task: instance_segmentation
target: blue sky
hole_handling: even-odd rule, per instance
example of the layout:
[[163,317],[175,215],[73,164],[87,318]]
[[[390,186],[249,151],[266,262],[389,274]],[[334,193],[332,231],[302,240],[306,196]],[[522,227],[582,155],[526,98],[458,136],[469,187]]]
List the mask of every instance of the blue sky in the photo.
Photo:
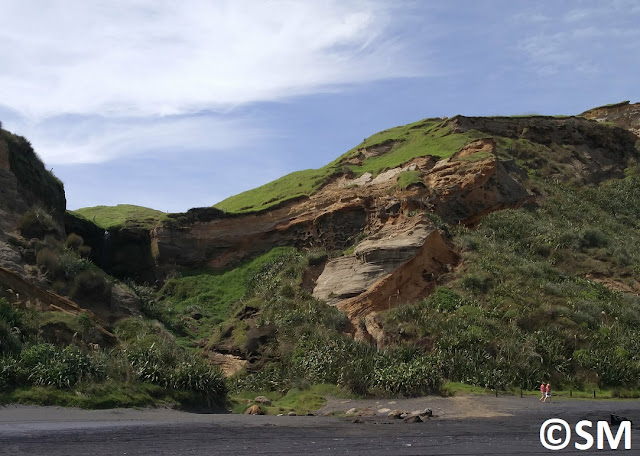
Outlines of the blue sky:
[[63,0],[0,0],[0,118],[5,128],[27,137],[45,162],[65,184],[69,208],[130,203],[173,212],[211,204],[299,169],[320,167],[379,130],[433,116],[517,114],[576,114],[594,106],[626,100],[639,101],[640,47],[640,5],[636,0],[604,1],[369,1],[351,0],[215,1],[117,0],[108,2]]

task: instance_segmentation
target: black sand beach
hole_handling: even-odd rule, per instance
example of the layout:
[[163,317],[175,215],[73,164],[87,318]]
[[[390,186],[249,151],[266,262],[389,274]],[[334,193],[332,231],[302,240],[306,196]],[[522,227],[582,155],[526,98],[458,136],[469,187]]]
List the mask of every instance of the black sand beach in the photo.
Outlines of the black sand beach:
[[[609,419],[611,413],[624,416],[633,421],[632,449],[625,454],[640,454],[640,401],[613,401],[559,400],[551,404],[540,404],[536,398],[464,396],[451,398],[429,397],[416,399],[351,401],[332,399],[318,412],[345,411],[352,408],[369,408],[378,412],[375,416],[365,417],[296,416],[260,416],[188,413],[165,409],[136,410],[126,409],[92,411],[54,407],[8,406],[0,408],[0,455],[200,455],[281,454],[443,455],[548,454],[539,439],[539,428],[546,419],[554,417],[562,418],[572,426],[582,419],[594,421]],[[435,416],[425,422],[411,424],[387,418],[384,410],[391,408],[407,410],[422,409],[430,407]],[[575,436],[571,444],[558,454],[612,454],[605,441],[605,450],[577,451],[573,444]]]

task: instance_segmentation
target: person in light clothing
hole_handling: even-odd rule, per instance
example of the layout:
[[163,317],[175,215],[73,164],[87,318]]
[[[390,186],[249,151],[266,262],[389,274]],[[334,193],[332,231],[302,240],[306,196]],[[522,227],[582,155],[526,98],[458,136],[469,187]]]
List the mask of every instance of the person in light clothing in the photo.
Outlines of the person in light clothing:
[[541,402],[546,402],[548,398],[549,403],[553,402],[552,401],[551,396],[551,387],[550,383],[547,383],[545,387],[545,397],[543,401]]

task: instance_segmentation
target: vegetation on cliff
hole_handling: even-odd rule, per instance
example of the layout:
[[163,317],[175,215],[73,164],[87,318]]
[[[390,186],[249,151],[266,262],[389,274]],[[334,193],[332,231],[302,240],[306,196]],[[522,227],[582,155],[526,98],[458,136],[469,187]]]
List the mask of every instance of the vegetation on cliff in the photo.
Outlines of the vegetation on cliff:
[[329,164],[321,168],[295,172],[257,188],[235,195],[218,203],[214,206],[229,213],[247,213],[265,210],[291,200],[313,194],[333,177],[340,174],[349,173],[358,176],[368,172],[376,175],[385,170],[399,166],[414,158],[429,155],[441,158],[449,157],[470,141],[483,135],[474,131],[454,134],[442,118],[423,120],[410,124],[393,128],[377,133],[366,139],[360,144]]
[[463,249],[463,268],[452,281],[422,302],[404,305],[381,316],[387,333],[394,336],[394,344],[403,345],[429,339],[440,361],[442,375],[448,379],[486,387],[507,386],[530,388],[543,379],[550,379],[559,386],[570,388],[638,387],[640,375],[640,332],[640,297],[631,291],[640,270],[640,244],[628,240],[639,238],[640,198],[640,178],[634,177],[579,191],[565,186],[549,185],[547,195],[540,206],[496,212],[485,217],[476,231],[460,227],[451,228],[454,242]]
[[[34,320],[31,311],[20,311],[0,299],[0,400],[88,406],[141,405],[162,402],[223,404],[228,390],[241,397],[270,390],[285,403],[312,387],[304,400],[315,401],[328,383],[349,394],[394,396],[438,393],[447,380],[488,388],[531,388],[544,379],[561,388],[615,388],[617,396],[640,387],[640,185],[638,140],[627,130],[574,118],[433,118],[377,133],[322,169],[302,171],[220,202],[216,208],[232,213],[256,213],[312,194],[336,177],[375,176],[425,155],[443,159],[462,152],[430,176],[451,185],[427,187],[426,168],[400,169],[384,192],[398,200],[388,208],[413,220],[418,216],[434,223],[461,261],[436,280],[430,296],[417,302],[397,302],[372,316],[372,321],[354,321],[311,294],[326,261],[356,252],[355,244],[371,234],[363,232],[335,251],[282,238],[240,263],[223,270],[177,268],[158,286],[132,282],[126,287],[89,262],[90,249],[79,236],[59,237],[45,209],[32,208],[20,221],[25,239],[11,238],[27,263],[38,268],[51,289],[87,307],[111,308],[113,286],[124,287],[140,304],[135,317],[119,315],[107,323],[117,340],[98,349],[90,342],[95,323],[88,314],[61,317],[53,311]],[[457,188],[483,181],[463,178],[466,172],[503,184],[497,170],[522,187],[521,208],[499,203],[466,213],[464,205],[476,204],[459,197],[449,220],[445,216],[449,197],[455,199]],[[74,212],[94,223],[102,229],[150,230],[165,219],[166,213],[136,206],[85,208]],[[211,213],[184,214],[164,227],[179,231],[224,219],[241,219],[210,208]],[[220,355],[245,365],[227,380],[206,361]],[[74,340],[50,345],[43,335],[43,323],[75,332]],[[367,334],[367,325],[379,328],[378,344],[354,339],[355,334]],[[483,138],[483,149],[461,150],[477,138]],[[444,221],[468,220],[469,226]]]
[[[72,344],[66,346],[56,345],[43,341],[38,330],[40,315],[15,309],[2,297],[0,304],[0,403],[13,402],[63,405],[93,408],[151,405],[161,402],[203,406],[224,406],[226,399],[226,383],[219,369],[209,365],[202,359],[192,356],[176,345],[174,338],[159,325],[134,318],[120,320],[115,329],[120,342],[116,348],[104,349],[95,347],[89,350]],[[77,317],[80,332],[91,332],[93,324],[85,313]]]
[[73,211],[73,214],[81,216],[106,230],[127,227],[149,229],[156,225],[166,214],[164,212],[149,208],[140,206],[125,204],[121,204],[114,206],[99,206],[83,208]]

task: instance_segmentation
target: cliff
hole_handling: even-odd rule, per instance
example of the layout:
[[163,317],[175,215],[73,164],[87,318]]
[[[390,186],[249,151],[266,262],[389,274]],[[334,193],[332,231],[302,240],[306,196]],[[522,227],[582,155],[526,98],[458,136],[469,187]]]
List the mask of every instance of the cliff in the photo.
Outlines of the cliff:
[[429,295],[459,263],[458,249],[452,245],[438,223],[476,225],[490,212],[536,202],[542,196],[536,183],[540,179],[577,186],[597,184],[608,179],[624,177],[626,168],[638,157],[634,134],[628,130],[577,117],[456,117],[414,126],[412,133],[435,128],[450,138],[460,135],[462,147],[448,154],[417,156],[395,167],[384,169],[377,173],[358,171],[367,166],[367,161],[387,157],[406,144],[403,140],[388,140],[369,146],[366,142],[334,163],[330,176],[318,190],[306,197],[298,197],[275,207],[246,214],[231,214],[209,209],[195,209],[184,215],[176,214],[151,230],[151,248],[160,273],[203,268],[225,270],[279,246],[319,248],[347,253],[329,261],[316,273],[313,295],[341,309],[349,318],[358,337],[378,337],[372,315],[405,302],[412,302]]
[[[225,365],[229,374],[243,368],[257,372],[267,364],[309,352],[308,339],[329,332],[381,347],[408,345],[424,354],[442,356],[439,366],[457,363],[442,375],[457,379],[466,353],[474,353],[476,367],[488,359],[498,364],[508,334],[517,334],[519,347],[540,336],[559,343],[556,359],[572,360],[574,352],[613,318],[635,324],[634,301],[623,311],[627,299],[640,293],[637,277],[639,251],[634,250],[638,227],[636,175],[640,156],[638,137],[639,106],[624,103],[589,110],[580,116],[559,117],[543,116],[430,118],[377,133],[321,169],[301,171],[209,207],[172,215],[134,206],[98,207],[64,215],[64,193],[40,162],[31,173],[20,167],[15,151],[34,157],[25,144],[12,136],[0,145],[1,212],[0,266],[14,272],[0,274],[0,285],[29,296],[27,282],[44,307],[88,312],[108,330],[119,318],[141,314],[158,320],[187,346],[203,348],[212,363]],[[70,253],[77,267],[86,267],[85,257],[114,277],[151,285],[144,302],[94,269],[85,277],[74,270],[71,279],[53,263],[35,257],[47,248],[57,260]],[[34,223],[32,230],[21,222],[34,206],[44,207],[53,224]],[[576,372],[604,374],[584,358]],[[487,382],[492,374],[484,371],[480,381],[470,366],[465,374],[476,383]],[[544,332],[548,330],[581,335],[582,341]],[[80,234],[82,241],[66,238],[71,233]],[[12,273],[28,281],[17,282]]]

